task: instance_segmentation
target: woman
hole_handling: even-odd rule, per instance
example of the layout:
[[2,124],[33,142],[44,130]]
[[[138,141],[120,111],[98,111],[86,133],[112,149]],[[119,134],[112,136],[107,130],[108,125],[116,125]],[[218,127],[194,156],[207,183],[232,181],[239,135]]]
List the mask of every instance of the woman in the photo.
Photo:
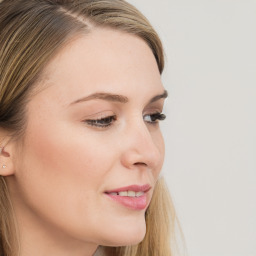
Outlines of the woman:
[[78,0],[74,1],[56,0],[5,0],[0,5],[0,141],[1,153],[0,157],[1,191],[0,207],[1,255],[38,255],[70,255],[74,256],[109,255],[117,256],[154,255],[163,256],[172,255],[169,232],[173,235],[175,214],[163,181],[159,176],[164,156],[164,145],[158,122],[165,119],[162,109],[167,93],[162,85],[160,75],[163,71],[164,63],[162,45],[156,33],[146,19],[134,7],[122,0]]

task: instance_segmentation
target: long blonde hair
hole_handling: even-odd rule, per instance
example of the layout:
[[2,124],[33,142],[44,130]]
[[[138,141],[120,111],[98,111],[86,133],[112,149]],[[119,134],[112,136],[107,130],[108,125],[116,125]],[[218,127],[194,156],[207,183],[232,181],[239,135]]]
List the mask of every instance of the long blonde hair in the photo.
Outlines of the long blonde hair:
[[[157,34],[148,21],[138,10],[128,3],[122,0],[5,0],[0,3],[0,128],[9,132],[13,138],[20,138],[25,130],[26,122],[26,103],[29,99],[31,91],[41,79],[44,68],[63,46],[76,35],[83,33],[88,34],[96,27],[104,27],[118,30],[135,35],[144,40],[150,48],[155,57],[160,74],[163,72],[164,63],[163,47]],[[120,248],[101,247],[106,255],[117,256],[173,256],[174,240],[174,231],[176,223],[176,217],[173,205],[162,177],[157,183],[152,200],[145,214],[147,230],[145,238],[139,245],[119,247]],[[18,256],[17,247],[18,240],[14,225],[14,218],[5,180],[1,176],[0,181],[0,254],[4,256]]]

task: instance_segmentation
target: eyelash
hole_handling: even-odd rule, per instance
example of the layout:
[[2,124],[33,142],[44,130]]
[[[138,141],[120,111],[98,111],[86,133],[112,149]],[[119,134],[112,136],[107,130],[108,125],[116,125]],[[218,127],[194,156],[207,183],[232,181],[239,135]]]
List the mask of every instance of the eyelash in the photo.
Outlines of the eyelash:
[[[114,116],[108,116],[103,118],[97,119],[90,119],[83,121],[86,123],[91,126],[94,126],[100,128],[106,128],[112,125],[117,119],[116,115],[112,115]],[[166,115],[162,113],[157,112],[157,113],[148,114],[143,117],[150,117],[151,121],[147,120],[144,119],[145,122],[150,124],[153,125],[157,124],[160,121],[162,121],[166,119]]]
[[93,119],[85,120],[85,124],[86,123],[91,126],[95,126],[101,128],[105,128],[109,126],[115,121],[117,120],[116,116],[114,115],[112,116],[110,116],[98,119]]

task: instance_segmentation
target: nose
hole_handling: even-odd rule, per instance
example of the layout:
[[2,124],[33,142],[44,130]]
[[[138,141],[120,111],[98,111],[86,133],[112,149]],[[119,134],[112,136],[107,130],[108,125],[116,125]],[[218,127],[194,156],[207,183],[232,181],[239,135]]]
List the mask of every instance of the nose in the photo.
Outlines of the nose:
[[124,140],[122,140],[122,152],[121,161],[122,165],[129,169],[133,169],[145,167],[148,169],[153,170],[157,168],[161,168],[163,162],[164,154],[164,148],[163,139],[160,130],[151,132],[143,120],[140,123],[136,122],[136,125],[130,125],[125,132],[124,136]]

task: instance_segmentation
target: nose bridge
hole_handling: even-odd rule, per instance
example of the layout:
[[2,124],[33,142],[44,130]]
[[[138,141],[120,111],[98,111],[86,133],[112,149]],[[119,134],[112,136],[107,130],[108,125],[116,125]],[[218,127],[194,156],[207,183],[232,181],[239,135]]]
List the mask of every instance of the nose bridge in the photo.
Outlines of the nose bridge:
[[153,138],[151,133],[144,121],[138,121],[134,124],[130,125],[125,134],[126,138],[126,143],[125,147],[124,160],[125,164],[130,166],[133,165],[141,164],[145,165],[151,169],[155,168],[158,164],[161,159],[161,154],[159,149]]

